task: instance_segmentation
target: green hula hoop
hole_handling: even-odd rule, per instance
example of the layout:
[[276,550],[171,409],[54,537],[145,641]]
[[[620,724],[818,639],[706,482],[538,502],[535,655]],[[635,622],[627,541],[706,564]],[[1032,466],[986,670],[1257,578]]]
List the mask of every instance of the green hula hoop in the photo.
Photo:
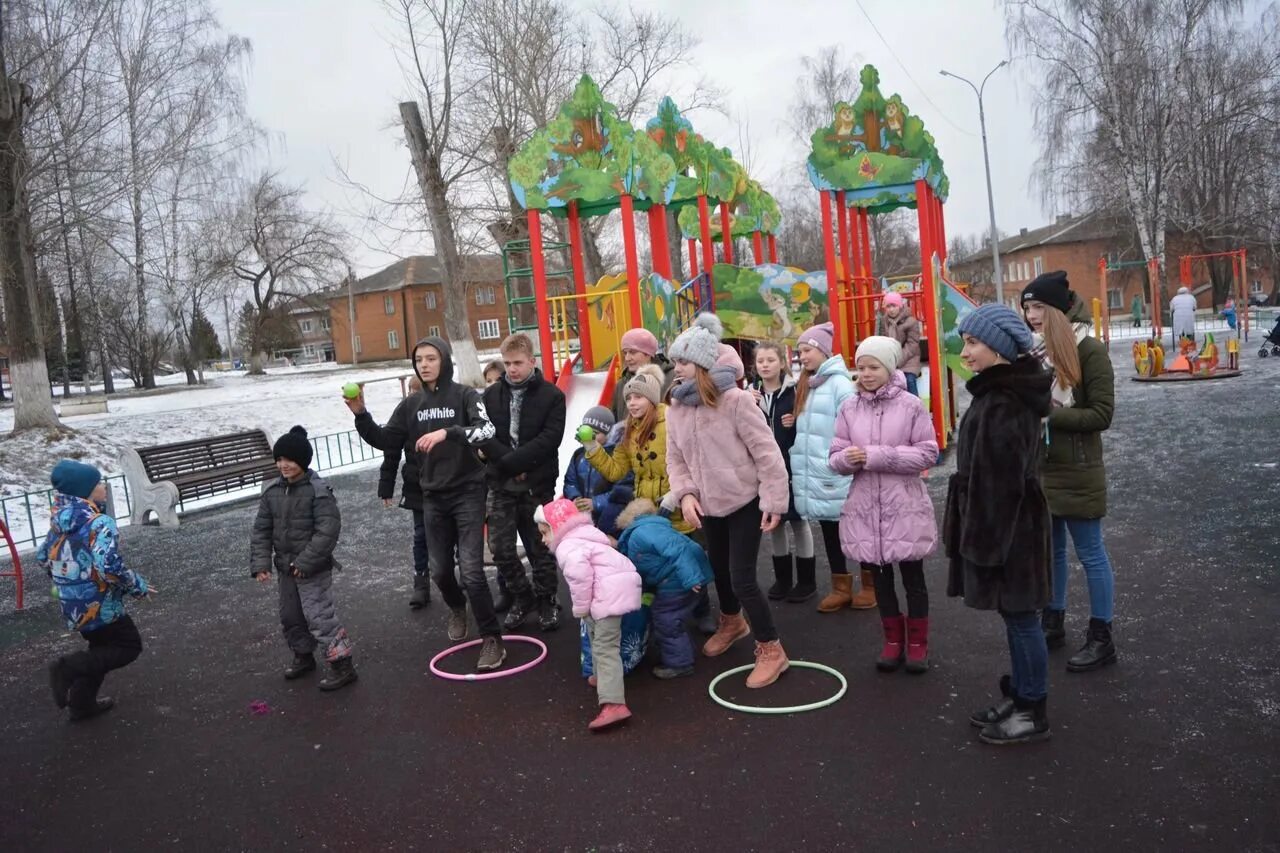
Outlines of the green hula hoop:
[[792,660],[789,666],[817,670],[833,676],[840,682],[840,689],[835,695],[827,699],[809,704],[786,707],[745,706],[730,702],[718,696],[716,692],[717,685],[726,678],[736,674],[753,669],[753,664],[744,665],[726,671],[715,677],[708,687],[708,692],[713,701],[725,708],[744,713],[775,715],[793,714],[820,709],[832,705],[844,696],[848,688],[847,679],[838,671],[825,665],[811,662]]

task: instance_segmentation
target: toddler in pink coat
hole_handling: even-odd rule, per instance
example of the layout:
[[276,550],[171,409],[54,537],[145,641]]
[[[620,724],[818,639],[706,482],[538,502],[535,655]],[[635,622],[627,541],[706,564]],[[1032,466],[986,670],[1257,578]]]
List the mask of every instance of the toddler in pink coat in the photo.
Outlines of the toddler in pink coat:
[[[876,664],[883,671],[894,671],[905,661],[908,672],[921,673],[928,670],[928,598],[922,560],[936,549],[937,528],[932,504],[920,475],[937,461],[938,448],[931,418],[918,397],[908,392],[906,377],[898,367],[903,351],[897,340],[884,336],[869,336],[856,348],[857,392],[843,403],[838,415],[828,463],[838,473],[856,475],[841,513],[840,536],[843,552],[873,576],[886,643]],[[894,584],[893,564],[898,563],[907,597],[907,617],[901,616]]]
[[641,607],[641,578],[632,562],[612,547],[609,538],[593,525],[590,513],[580,511],[572,500],[561,498],[542,507],[542,518],[538,519],[548,545],[553,551],[570,591],[573,616],[584,620],[590,641],[600,711],[587,728],[596,731],[621,723],[632,715],[625,703],[621,649],[621,625],[623,616]]

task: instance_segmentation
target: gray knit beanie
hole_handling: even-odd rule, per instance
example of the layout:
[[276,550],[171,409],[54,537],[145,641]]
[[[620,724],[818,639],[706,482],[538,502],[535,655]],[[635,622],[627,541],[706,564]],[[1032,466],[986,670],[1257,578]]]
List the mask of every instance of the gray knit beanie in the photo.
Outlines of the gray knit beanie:
[[720,354],[720,340],[723,334],[723,323],[714,313],[699,313],[691,327],[680,334],[668,349],[667,354],[672,360],[687,361],[708,370],[714,367]]
[[1033,347],[1033,338],[1024,320],[1012,309],[1000,303],[988,303],[980,306],[961,321],[958,332],[962,335],[969,335],[979,340],[1010,362],[1016,360],[1019,354],[1028,352]]

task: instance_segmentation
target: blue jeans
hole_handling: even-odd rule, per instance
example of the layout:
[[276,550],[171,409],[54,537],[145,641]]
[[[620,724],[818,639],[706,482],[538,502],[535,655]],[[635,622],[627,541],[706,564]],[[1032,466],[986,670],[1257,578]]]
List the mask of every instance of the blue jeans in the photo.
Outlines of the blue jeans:
[[694,652],[686,624],[701,597],[700,593],[688,591],[681,593],[657,593],[654,597],[650,608],[650,612],[663,666],[675,669],[683,669],[694,665]]
[[1066,610],[1068,570],[1067,541],[1068,535],[1075,546],[1076,554],[1085,571],[1092,617],[1110,623],[1113,617],[1114,597],[1114,572],[1103,542],[1101,519],[1085,519],[1054,516],[1052,530],[1053,561],[1051,610]]
[[1038,613],[1034,611],[1011,613],[1001,611],[1005,623],[1012,670],[1011,679],[1014,694],[1025,701],[1039,701],[1047,696],[1048,651]]
[[919,397],[917,379],[916,374],[904,372],[908,391],[913,395]]

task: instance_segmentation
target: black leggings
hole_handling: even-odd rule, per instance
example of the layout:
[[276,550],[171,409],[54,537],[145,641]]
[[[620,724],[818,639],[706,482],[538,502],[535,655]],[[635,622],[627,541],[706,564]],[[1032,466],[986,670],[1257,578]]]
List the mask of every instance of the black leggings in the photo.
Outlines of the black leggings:
[[849,574],[845,555],[842,549],[839,536],[839,522],[823,520],[819,522],[825,550],[832,574]]
[[[926,618],[928,614],[928,597],[922,561],[904,561],[898,564],[906,594],[909,618]],[[860,563],[861,570],[873,572],[878,608],[883,618],[895,617],[900,615],[899,603],[896,595],[893,568],[892,564],[879,566],[867,563]]]
[[708,556],[713,569],[722,613],[733,616],[745,609],[756,642],[771,642],[778,637],[769,606],[757,583],[757,561],[762,534],[760,527],[762,516],[757,499],[727,516],[721,517],[703,517],[702,521],[706,539]]

